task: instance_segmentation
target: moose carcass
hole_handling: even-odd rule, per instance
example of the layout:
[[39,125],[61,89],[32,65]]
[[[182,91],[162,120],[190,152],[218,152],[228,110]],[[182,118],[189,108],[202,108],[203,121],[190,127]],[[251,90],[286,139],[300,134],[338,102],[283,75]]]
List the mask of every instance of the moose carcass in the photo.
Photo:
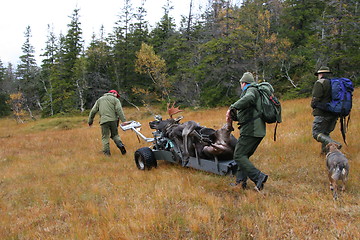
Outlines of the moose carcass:
[[173,106],[168,110],[170,119],[162,120],[161,116],[155,116],[156,120],[149,123],[151,129],[157,129],[153,134],[154,138],[147,138],[139,132],[140,123],[133,121],[129,125],[120,125],[124,131],[130,129],[147,142],[153,142],[152,147],[143,147],[136,150],[134,156],[135,162],[139,170],[150,169],[157,166],[157,160],[163,160],[174,163],[182,164],[182,166],[201,170],[221,175],[233,174],[237,168],[237,164],[232,158],[236,141],[235,137],[231,135],[232,127],[228,125],[224,125],[221,129],[216,130],[209,128],[203,127],[193,121],[188,121],[184,123],[180,123],[181,117],[175,119],[171,118],[174,114],[181,111]]
[[183,118],[172,119],[174,118],[170,118],[165,120],[158,119],[149,123],[150,128],[157,130],[162,133],[164,137],[168,138],[174,142],[179,148],[182,153],[184,159],[188,158],[191,154],[191,156],[195,156],[195,151],[201,153],[203,146],[198,144],[193,144],[201,142],[199,136],[197,133],[202,127],[197,124],[196,122],[192,121],[188,121],[184,123],[178,123]]
[[162,120],[158,119],[149,123],[150,128],[158,130],[166,137],[175,142],[175,144],[179,147],[185,162],[190,157],[198,157],[208,159],[229,160],[233,158],[233,154],[236,143],[236,138],[231,133],[233,130],[232,126],[226,124],[221,128],[217,130],[203,127],[193,121],[189,121],[182,123],[178,122],[183,118],[172,119],[174,118],[168,118],[170,119]]
[[228,160],[233,159],[233,157],[235,146],[237,141],[236,138],[230,133],[235,130],[232,126],[227,123],[220,129],[214,131],[213,133],[209,135],[210,145],[207,145],[203,147],[203,151],[202,152],[209,158],[215,157],[215,156],[220,160]]

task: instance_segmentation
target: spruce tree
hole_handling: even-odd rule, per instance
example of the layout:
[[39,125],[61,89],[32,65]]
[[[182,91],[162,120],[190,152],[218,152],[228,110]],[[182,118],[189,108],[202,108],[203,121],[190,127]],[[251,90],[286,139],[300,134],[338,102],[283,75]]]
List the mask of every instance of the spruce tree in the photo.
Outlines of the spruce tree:
[[24,34],[25,38],[25,41],[22,47],[23,54],[20,58],[20,63],[17,67],[18,87],[19,92],[23,93],[24,102],[24,106],[29,113],[32,118],[34,118],[33,113],[32,115],[32,110],[37,106],[41,108],[39,92],[39,69],[36,64],[36,61],[34,55],[35,51],[34,48],[30,42],[31,34],[31,29],[28,25]]
[[79,13],[79,9],[75,9],[71,17],[71,21],[68,25],[68,33],[64,36],[60,37],[60,43],[59,50],[57,54],[56,63],[56,68],[53,74],[54,80],[53,79],[54,96],[54,113],[64,112],[68,112],[72,110],[79,109],[77,92],[76,79],[74,71],[76,62],[79,57],[83,47],[82,32]]
[[111,79],[113,78],[113,74],[111,50],[111,46],[107,42],[104,37],[104,30],[101,26],[100,32],[100,36],[98,37],[94,34],[91,42],[85,53],[86,57],[86,73],[87,83],[86,104],[87,108],[91,108],[97,99],[99,97],[110,89],[112,85]]
[[48,34],[46,44],[44,51],[46,51],[41,55],[45,58],[42,60],[41,71],[41,80],[43,91],[42,97],[43,107],[44,105],[43,116],[51,115],[50,116],[54,115],[54,110],[53,93],[54,91],[53,84],[56,60],[56,56],[58,51],[58,43],[57,38],[52,30],[48,24]]

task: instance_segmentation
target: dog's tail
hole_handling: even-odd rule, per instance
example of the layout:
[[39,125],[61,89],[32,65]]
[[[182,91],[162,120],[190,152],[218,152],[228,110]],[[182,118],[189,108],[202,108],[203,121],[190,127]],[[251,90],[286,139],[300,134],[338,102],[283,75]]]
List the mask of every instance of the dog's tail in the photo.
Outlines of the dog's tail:
[[331,177],[333,178],[331,179],[338,180],[346,180],[348,175],[348,171],[347,167],[343,164],[337,164],[335,168],[333,169]]

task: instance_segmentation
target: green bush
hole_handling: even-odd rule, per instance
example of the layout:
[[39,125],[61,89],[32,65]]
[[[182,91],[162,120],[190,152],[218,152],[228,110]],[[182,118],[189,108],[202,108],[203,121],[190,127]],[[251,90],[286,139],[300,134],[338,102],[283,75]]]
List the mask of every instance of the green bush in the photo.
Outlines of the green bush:
[[0,117],[2,117],[10,115],[11,111],[11,109],[9,105],[7,103],[8,100],[10,100],[9,95],[1,93],[0,94]]

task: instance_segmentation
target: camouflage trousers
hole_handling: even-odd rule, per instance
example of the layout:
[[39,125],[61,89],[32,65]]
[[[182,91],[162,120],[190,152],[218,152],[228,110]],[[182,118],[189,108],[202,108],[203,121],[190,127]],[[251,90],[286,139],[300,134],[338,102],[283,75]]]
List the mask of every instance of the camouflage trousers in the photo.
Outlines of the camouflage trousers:
[[110,150],[109,139],[111,138],[115,143],[118,147],[122,145],[124,145],[123,144],[118,133],[118,122],[116,121],[111,121],[101,124],[102,138],[103,153],[110,154]]

